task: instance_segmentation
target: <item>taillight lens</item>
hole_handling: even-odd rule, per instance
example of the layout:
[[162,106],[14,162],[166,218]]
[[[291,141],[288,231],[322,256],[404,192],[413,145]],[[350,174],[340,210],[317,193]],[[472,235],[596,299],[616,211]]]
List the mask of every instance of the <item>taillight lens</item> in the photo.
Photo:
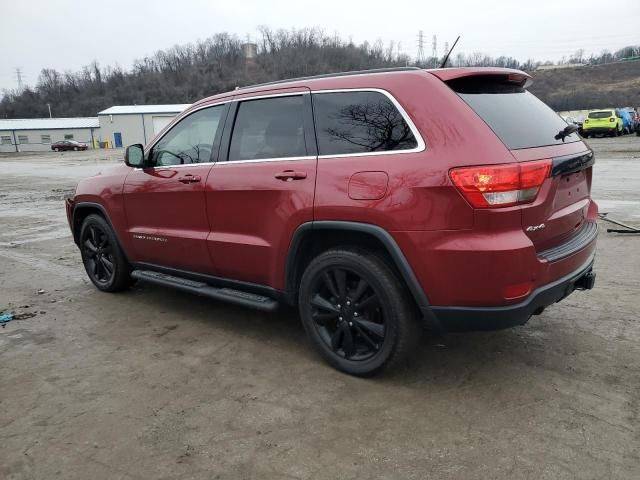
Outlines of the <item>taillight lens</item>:
[[549,175],[552,163],[550,159],[543,160],[509,164],[476,166],[455,168],[450,170],[449,174],[453,183],[474,208],[491,208],[504,207],[527,203],[534,201],[543,182]]
[[610,122],[615,122],[615,118],[611,117],[609,119]]

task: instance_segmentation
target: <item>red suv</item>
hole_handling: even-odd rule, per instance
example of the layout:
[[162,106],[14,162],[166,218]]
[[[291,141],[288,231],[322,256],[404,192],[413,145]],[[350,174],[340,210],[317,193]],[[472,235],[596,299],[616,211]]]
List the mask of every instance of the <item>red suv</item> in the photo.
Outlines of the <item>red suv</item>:
[[370,375],[407,357],[425,327],[442,331],[495,329],[519,325],[577,289],[593,288],[597,206],[590,198],[594,153],[560,117],[525,89],[531,78],[522,71],[492,68],[457,68],[434,70],[404,69],[336,74],[242,88],[198,101],[166,127],[150,144],[129,146],[123,165],[81,182],[66,205],[69,222],[90,279],[100,291],[120,291],[138,279],[270,312],[282,303],[297,306],[311,342],[331,365],[353,375]]

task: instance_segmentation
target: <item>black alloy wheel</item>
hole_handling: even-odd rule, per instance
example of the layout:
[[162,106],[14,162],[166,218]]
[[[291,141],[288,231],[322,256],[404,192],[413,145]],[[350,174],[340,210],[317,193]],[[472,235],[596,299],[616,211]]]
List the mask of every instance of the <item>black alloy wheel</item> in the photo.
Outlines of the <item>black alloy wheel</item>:
[[350,269],[335,266],[324,269],[314,283],[311,302],[313,309],[311,314],[320,335],[327,345],[335,354],[348,360],[357,361],[367,360],[377,353],[385,339],[385,313],[377,293],[372,287],[367,279]]
[[381,258],[368,251],[355,250],[329,250],[313,259],[302,276],[299,293],[299,305],[302,322],[309,338],[321,355],[334,367],[349,374],[363,376],[371,375],[407,357],[412,351],[416,341],[421,335],[412,301],[407,296],[404,284]]
[[115,270],[113,248],[106,233],[97,225],[90,225],[85,231],[81,246],[89,275],[97,282],[103,284],[107,284],[114,278]]
[[109,224],[104,218],[96,214],[90,214],[83,222],[80,234],[79,245],[84,266],[91,281],[100,290],[112,292],[123,290],[131,284],[130,267]]

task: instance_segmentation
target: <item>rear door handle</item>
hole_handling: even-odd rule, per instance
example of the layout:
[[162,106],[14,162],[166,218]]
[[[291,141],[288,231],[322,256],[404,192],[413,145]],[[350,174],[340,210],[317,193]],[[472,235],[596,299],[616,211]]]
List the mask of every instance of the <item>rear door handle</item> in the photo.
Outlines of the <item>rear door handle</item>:
[[274,178],[284,181],[288,181],[305,179],[307,176],[306,172],[301,172],[290,170],[286,170],[276,174]]
[[194,183],[196,183],[201,181],[201,177],[197,175],[194,175],[188,174],[178,178],[178,181],[185,184]]

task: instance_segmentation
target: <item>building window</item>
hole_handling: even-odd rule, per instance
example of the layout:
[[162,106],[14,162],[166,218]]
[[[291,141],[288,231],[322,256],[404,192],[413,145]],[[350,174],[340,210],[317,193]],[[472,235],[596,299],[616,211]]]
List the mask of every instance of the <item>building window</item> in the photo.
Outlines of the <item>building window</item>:
[[29,142],[28,136],[26,135],[18,135],[18,143],[21,144],[28,144]]
[[74,139],[74,135],[72,134],[64,134],[64,139],[67,140],[72,140]]
[[0,137],[0,144],[3,145],[11,145],[12,143],[12,141],[11,136],[4,136],[4,135]]
[[46,144],[50,144],[51,142],[51,136],[49,135],[41,135],[41,143]]

